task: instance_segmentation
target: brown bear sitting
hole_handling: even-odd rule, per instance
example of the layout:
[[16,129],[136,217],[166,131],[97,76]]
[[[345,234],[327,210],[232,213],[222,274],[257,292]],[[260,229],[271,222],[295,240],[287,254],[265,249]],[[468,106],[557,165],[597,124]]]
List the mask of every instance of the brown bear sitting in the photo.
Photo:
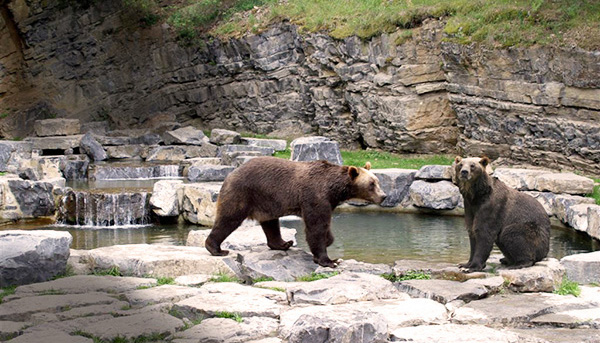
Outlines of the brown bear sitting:
[[470,241],[470,257],[468,263],[458,265],[468,272],[479,271],[486,267],[486,263],[495,242],[504,256],[499,262],[511,269],[521,268],[530,266],[546,257],[549,250],[550,221],[542,205],[532,197],[508,187],[501,181],[490,176],[486,170],[490,160],[486,157],[478,159],[456,157],[453,170],[453,181],[459,188],[464,199],[465,215],[465,221]]
[[215,224],[205,243],[206,248],[212,255],[221,256],[228,254],[227,250],[221,250],[220,245],[247,217],[259,221],[265,233],[268,246],[275,250],[288,250],[291,246],[293,241],[284,241],[280,234],[279,218],[286,215],[298,215],[303,218],[305,225],[306,239],[312,253],[314,262],[326,267],[334,267],[338,264],[329,258],[326,250],[334,241],[330,226],[332,211],[342,202],[351,198],[358,198],[380,204],[387,196],[380,188],[377,177],[371,172],[369,163],[363,168],[335,165],[325,161],[297,162],[271,157],[261,157],[252,159],[231,173],[224,182],[218,198]]

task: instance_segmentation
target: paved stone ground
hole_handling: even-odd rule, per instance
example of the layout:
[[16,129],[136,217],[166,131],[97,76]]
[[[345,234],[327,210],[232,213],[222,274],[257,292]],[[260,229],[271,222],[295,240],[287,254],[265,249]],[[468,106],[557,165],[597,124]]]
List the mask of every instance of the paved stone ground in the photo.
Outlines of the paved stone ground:
[[252,285],[232,282],[212,282],[209,276],[180,277],[181,284],[158,284],[174,283],[173,279],[80,275],[18,287],[12,295],[5,296],[0,306],[0,341],[36,343],[161,342],[185,343],[210,342],[259,342],[266,343],[289,342],[375,342],[398,341],[427,342],[600,342],[600,287],[582,286],[582,294],[578,297],[539,292],[519,293],[511,291],[507,283],[503,286],[500,276],[485,272],[480,278],[462,282],[449,280],[413,280],[394,283],[376,275],[382,266],[373,265],[369,274],[369,264],[361,264],[360,273],[342,265],[340,274],[322,280],[295,282],[274,281],[258,282]]

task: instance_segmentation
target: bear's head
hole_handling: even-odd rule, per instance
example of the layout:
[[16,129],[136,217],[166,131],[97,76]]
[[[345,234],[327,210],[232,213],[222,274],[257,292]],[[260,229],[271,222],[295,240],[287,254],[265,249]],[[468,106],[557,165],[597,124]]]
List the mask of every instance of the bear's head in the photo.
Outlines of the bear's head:
[[381,190],[378,178],[370,171],[371,166],[370,162],[367,162],[363,169],[351,166],[347,169],[352,182],[352,192],[351,197],[366,200],[374,203],[379,204],[385,200],[386,194]]
[[453,164],[453,168],[452,177],[453,183],[458,185],[462,183],[468,183],[478,179],[482,174],[488,174],[491,168],[489,167],[490,161],[488,157],[484,156],[481,158],[466,158],[464,159],[457,155]]

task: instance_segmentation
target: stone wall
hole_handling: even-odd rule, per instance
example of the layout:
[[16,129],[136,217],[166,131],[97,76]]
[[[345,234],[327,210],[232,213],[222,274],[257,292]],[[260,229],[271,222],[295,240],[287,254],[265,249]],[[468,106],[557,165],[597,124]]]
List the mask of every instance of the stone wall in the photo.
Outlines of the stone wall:
[[[484,152],[491,156],[554,167],[565,166],[599,174],[600,140],[598,126],[598,54],[573,50],[533,49],[490,50],[442,43],[442,22],[429,20],[413,31],[413,39],[405,42],[397,33],[378,36],[366,41],[353,37],[340,41],[323,34],[299,34],[295,26],[283,22],[262,33],[228,41],[208,40],[200,47],[183,47],[177,44],[167,24],[142,29],[117,0],[102,1],[88,8],[59,7],[57,3],[38,0],[13,0],[2,7],[13,16],[1,16],[0,36],[20,38],[22,49],[15,42],[11,51],[22,51],[0,56],[0,70],[2,106],[18,110],[0,121],[0,137],[23,137],[30,133],[33,120],[57,116],[79,118],[84,122],[109,119],[113,129],[128,127],[156,127],[168,122],[178,122],[206,129],[219,127],[291,138],[307,134],[325,135],[338,141],[346,148],[376,148],[395,152],[444,153],[464,152],[472,156]],[[22,54],[21,62],[13,63]]]

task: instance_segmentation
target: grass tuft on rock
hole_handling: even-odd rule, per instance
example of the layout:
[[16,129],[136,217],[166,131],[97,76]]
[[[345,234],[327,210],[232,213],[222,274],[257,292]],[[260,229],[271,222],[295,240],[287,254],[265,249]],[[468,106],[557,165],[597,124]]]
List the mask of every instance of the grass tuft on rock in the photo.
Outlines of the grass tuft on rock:
[[218,273],[209,279],[209,282],[229,282],[242,283],[242,280],[234,276],[232,276],[222,273]]
[[93,274],[99,276],[123,276],[123,275],[118,266],[113,266],[107,269],[100,269],[94,270]]
[[232,319],[239,323],[240,323],[244,320],[243,319],[240,314],[236,313],[226,312],[217,312],[216,314],[215,312],[215,317],[220,318]]
[[331,272],[319,273],[313,272],[310,274],[302,276],[297,277],[295,281],[303,281],[307,282],[320,280],[322,279],[326,279],[337,275],[340,273],[337,271],[333,271],[335,272]]
[[410,280],[427,280],[431,279],[431,275],[422,271],[409,271],[402,275],[396,275],[392,273],[387,273],[381,274],[381,278],[382,277],[387,280],[392,282],[396,282]]
[[569,280],[565,274],[561,283],[558,288],[553,293],[561,295],[572,295],[576,297],[578,297],[581,293],[581,288],[580,288],[578,283],[573,281]]
[[16,287],[18,286],[8,286],[10,287],[0,288],[0,305],[3,301],[4,297],[14,294],[16,291]]

